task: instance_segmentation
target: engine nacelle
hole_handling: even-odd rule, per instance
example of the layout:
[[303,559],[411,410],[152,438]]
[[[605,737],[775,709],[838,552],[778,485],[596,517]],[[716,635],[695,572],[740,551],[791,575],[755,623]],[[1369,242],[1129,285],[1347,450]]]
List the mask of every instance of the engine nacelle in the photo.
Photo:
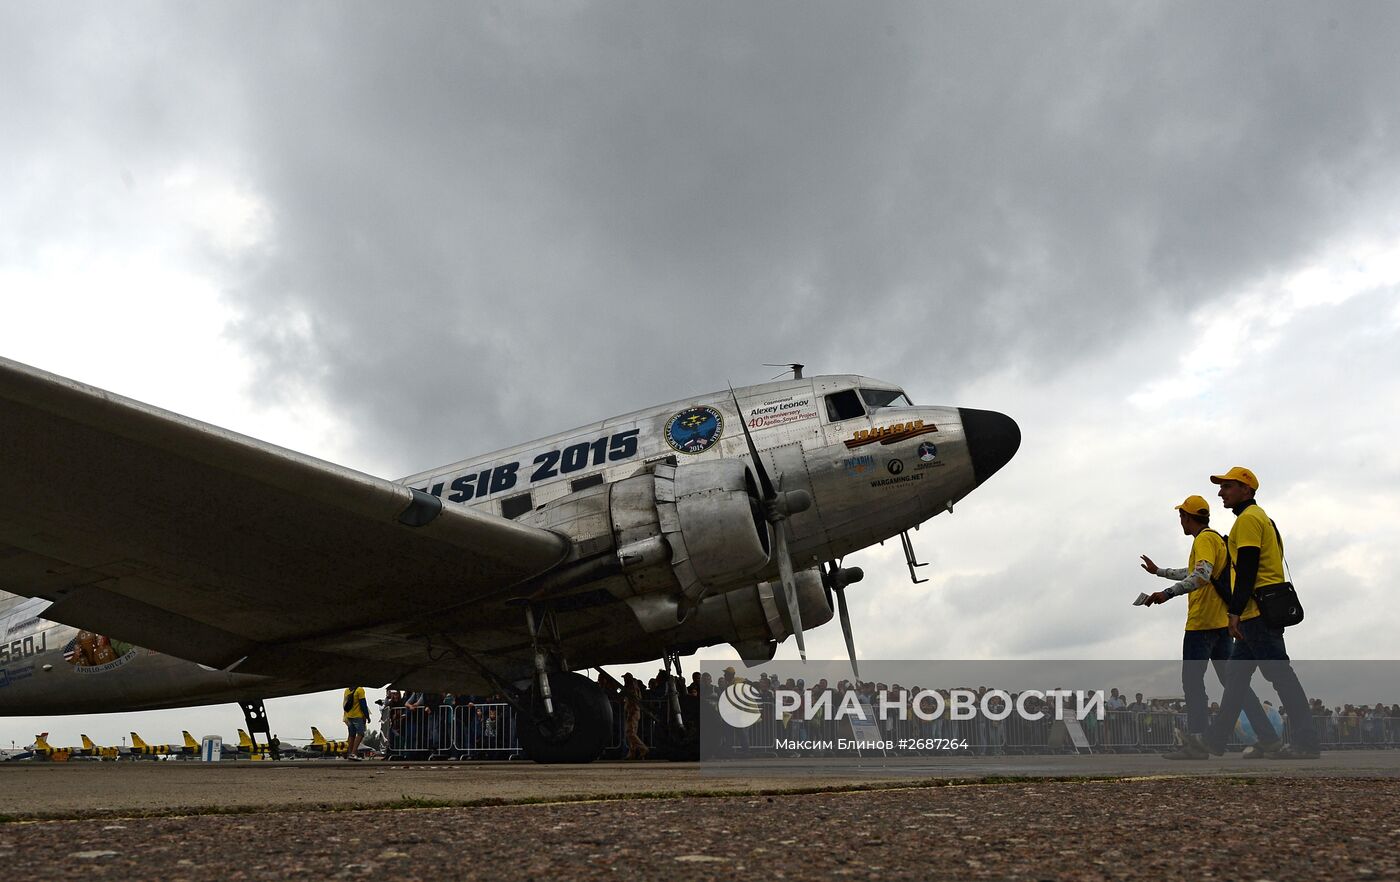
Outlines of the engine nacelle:
[[[755,645],[781,642],[794,632],[782,595],[783,588],[778,579],[707,597],[701,603],[693,616],[676,629],[676,642],[708,645],[721,642]],[[833,614],[817,569],[810,569],[795,573],[798,607],[804,631],[831,621]]]
[[672,550],[671,566],[685,596],[694,603],[711,590],[728,586],[762,570],[769,562],[769,529],[758,503],[758,490],[750,471],[737,460],[715,460],[681,467],[659,466],[655,469],[656,504],[661,531]]
[[574,587],[602,588],[631,605],[643,627],[651,633],[675,628],[705,596],[747,586],[770,562],[770,531],[759,503],[756,483],[742,461],[717,460],[677,466],[661,463],[646,473],[565,496],[521,517],[521,522],[557,531],[574,541],[573,558],[539,581],[545,593],[567,594]]

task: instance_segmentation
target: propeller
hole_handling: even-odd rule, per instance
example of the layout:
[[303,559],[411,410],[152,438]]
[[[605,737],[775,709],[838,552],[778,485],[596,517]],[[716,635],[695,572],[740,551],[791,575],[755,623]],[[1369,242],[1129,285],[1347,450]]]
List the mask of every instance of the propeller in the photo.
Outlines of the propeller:
[[850,584],[860,582],[863,578],[863,571],[860,567],[844,568],[834,561],[829,561],[826,566],[819,569],[823,586],[826,590],[828,603],[831,603],[833,590],[836,596],[840,621],[854,676],[859,679],[858,665],[848,609],[843,590]]
[[756,447],[738,402],[736,393],[730,386],[731,395],[759,482],[764,517],[773,528],[775,536],[774,553],[778,560],[784,603],[791,622],[801,658],[806,661],[804,634],[799,612],[794,571],[788,548],[787,520],[789,516],[807,510],[812,504],[811,495],[802,490],[780,492],[771,479]]

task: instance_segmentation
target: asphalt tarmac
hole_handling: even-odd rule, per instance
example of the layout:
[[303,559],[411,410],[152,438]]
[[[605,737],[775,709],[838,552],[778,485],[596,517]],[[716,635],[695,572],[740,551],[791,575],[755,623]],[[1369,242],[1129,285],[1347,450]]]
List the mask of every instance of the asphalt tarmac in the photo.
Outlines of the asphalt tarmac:
[[[1168,777],[1133,772],[1147,757],[1115,757],[1115,771],[1071,757],[982,758],[934,775],[908,767],[905,779],[854,772],[766,776],[751,768],[715,776],[688,764],[653,763],[550,767],[528,764],[242,763],[11,763],[0,767],[0,865],[17,878],[263,879],[374,876],[393,879],[520,878],[820,878],[853,875],[887,879],[969,878],[986,879],[1400,879],[1400,778],[1374,772],[1386,759],[1359,753],[1329,754],[1314,764],[1217,759]],[[1020,780],[1021,773],[1063,777]]]

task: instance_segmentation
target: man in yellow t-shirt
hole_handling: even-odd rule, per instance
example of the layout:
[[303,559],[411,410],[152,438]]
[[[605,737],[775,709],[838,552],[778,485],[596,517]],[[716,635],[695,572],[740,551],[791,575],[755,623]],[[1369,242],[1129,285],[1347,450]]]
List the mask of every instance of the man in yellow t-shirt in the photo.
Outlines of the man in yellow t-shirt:
[[369,713],[364,687],[347,687],[343,694],[343,718],[347,728],[347,760],[359,760],[357,750],[365,735]]
[[1283,628],[1270,628],[1261,616],[1246,617],[1257,588],[1286,582],[1281,533],[1254,498],[1260,484],[1252,471],[1238,466],[1210,479],[1220,487],[1218,496],[1237,515],[1227,543],[1232,565],[1232,598],[1227,610],[1227,626],[1235,640],[1220,708],[1206,736],[1205,745],[1214,752],[1223,751],[1235,725],[1256,666],[1276,689],[1287,716],[1291,744],[1276,755],[1283,759],[1318,759],[1319,747],[1308,698],[1288,659]]
[[[1173,584],[1149,597],[1145,605],[1159,604],[1183,593],[1188,597],[1188,605],[1182,653],[1182,681],[1187,709],[1186,737],[1181,748],[1165,755],[1172,759],[1207,759],[1209,755],[1203,740],[1209,722],[1208,699],[1205,684],[1206,661],[1210,661],[1223,687],[1226,679],[1225,661],[1230,658],[1233,642],[1228,631],[1226,604],[1215,583],[1228,576],[1228,559],[1225,540],[1209,526],[1210,513],[1208,502],[1198,495],[1191,495],[1176,507],[1182,532],[1194,539],[1186,568],[1160,568],[1146,555],[1142,556],[1142,568],[1149,573],[1173,580]],[[1250,755],[1266,756],[1275,752],[1283,746],[1257,697],[1251,690],[1244,698],[1244,709],[1259,743]]]

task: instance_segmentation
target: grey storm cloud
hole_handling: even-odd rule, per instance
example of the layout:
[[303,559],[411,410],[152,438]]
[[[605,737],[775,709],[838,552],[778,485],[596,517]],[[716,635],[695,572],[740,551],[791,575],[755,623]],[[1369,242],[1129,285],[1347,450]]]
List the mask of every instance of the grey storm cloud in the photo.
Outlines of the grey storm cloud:
[[1002,364],[1053,374],[1127,329],[1207,302],[1245,280],[1288,267],[1390,207],[1400,168],[1393,83],[1400,81],[1396,7],[1294,4],[1078,6],[778,3],[541,5],[439,4],[392,7],[368,4],[98,6],[80,20],[37,7],[8,7],[10,64],[22,87],[6,101],[34,151],[59,134],[111,152],[115,179],[195,153],[224,165],[267,205],[269,239],[222,268],[226,298],[242,317],[230,331],[260,363],[268,397],[287,376],[314,386],[362,427],[362,445],[409,471],[657,401],[768,377],[760,362],[802,360],[819,372],[853,370],[899,380],[932,396]]

